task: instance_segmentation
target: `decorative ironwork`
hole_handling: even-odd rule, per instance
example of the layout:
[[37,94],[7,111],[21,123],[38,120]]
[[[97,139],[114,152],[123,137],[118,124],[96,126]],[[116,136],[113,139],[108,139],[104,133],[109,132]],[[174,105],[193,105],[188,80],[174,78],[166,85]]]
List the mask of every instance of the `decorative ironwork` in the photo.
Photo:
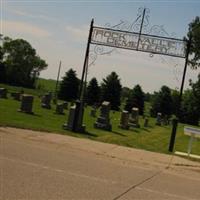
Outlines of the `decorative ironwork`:
[[181,61],[176,59],[177,58],[171,57],[165,57],[161,55],[159,57],[161,61],[163,64],[167,64],[168,66],[172,66],[173,80],[174,80],[178,83],[176,84],[179,85],[181,81],[180,78],[181,80],[182,70],[180,68],[180,66],[183,64],[179,62]]
[[111,55],[112,53],[117,51],[117,49],[115,48],[109,49],[111,48],[106,48],[100,45],[95,45],[93,49],[91,51],[90,49],[89,58],[89,67],[95,64],[95,62],[97,59],[99,55]]
[[[153,57],[153,54],[159,54],[159,53],[171,56],[175,56],[183,58],[185,57],[185,44],[182,40],[170,39],[176,35],[174,33],[170,34],[165,30],[163,25],[159,26],[160,25],[155,25],[151,26],[149,22],[150,14],[150,10],[145,7],[145,15],[143,15],[144,8],[140,7],[138,11],[135,22],[130,23],[125,20],[120,20],[119,24],[113,25],[106,23],[105,28],[97,27],[93,27],[93,34],[91,43],[96,44],[90,52],[90,61],[89,66],[94,65],[96,60],[99,55],[109,55],[114,52],[118,48],[132,49],[135,50],[149,52],[151,57]],[[143,19],[142,30],[141,36],[137,33],[140,31],[142,21]],[[112,48],[106,48],[105,46],[108,46]],[[139,45],[135,46],[137,42]]]
[[178,57],[184,58],[185,56],[185,44],[183,40],[175,39],[173,38],[161,37],[154,35],[141,34],[117,30],[98,27],[94,27],[91,42],[91,44],[94,44],[107,46],[126,49],[134,50],[152,53],[156,54],[160,54]]
[[[107,36],[106,43],[105,41],[100,45],[113,44],[108,46],[119,48],[120,44],[122,48],[127,47],[127,40],[123,38],[127,35],[132,37],[138,34],[138,38],[137,43],[136,50],[140,50],[145,52],[149,52],[151,57],[156,53],[160,55],[166,55],[180,57],[185,58],[185,63],[180,90],[179,99],[177,109],[177,117],[179,114],[180,108],[185,78],[188,62],[192,42],[192,38],[191,34],[188,41],[186,46],[184,40],[178,40],[174,38],[164,37],[159,36],[159,34],[167,34],[163,26],[152,26],[149,32],[148,31],[149,20],[148,15],[149,17],[148,10],[146,17],[145,14],[146,9],[143,9],[142,15],[140,7],[139,12],[136,22],[141,21],[139,32],[122,31],[121,32],[125,34],[124,36],[119,37],[120,34],[116,34],[117,33],[121,31],[113,29],[112,30],[114,32],[115,36],[112,35],[112,42],[110,42],[110,38],[107,35],[103,34],[99,37],[106,38]],[[97,32],[96,35],[92,35],[94,27],[93,24],[94,20],[91,21],[90,29],[86,51],[81,80],[79,95],[81,102],[77,102],[76,114],[75,118],[82,120],[83,113],[84,109],[81,108],[84,104],[83,98],[87,80],[88,67],[91,66],[89,63],[90,44],[95,44],[95,39],[97,46],[100,41],[96,40]],[[174,145],[178,120],[174,118],[173,125],[169,147],[168,151],[173,152]],[[94,54],[93,59],[90,63],[94,64],[94,63],[97,58],[98,53],[101,55],[108,54],[108,51],[104,52],[104,50],[100,48],[100,49],[93,50]],[[79,125],[77,124],[77,120],[74,120],[73,127],[73,131],[79,130]],[[137,23],[134,25],[128,26],[126,25],[125,27],[129,29],[138,28]],[[130,39],[128,45],[129,49],[134,49],[134,41],[132,46],[130,44]],[[115,28],[120,26],[124,26],[124,22],[125,21],[121,21]],[[108,31],[112,31],[108,28],[100,28]],[[157,30],[157,35],[153,35],[151,34]],[[116,35],[120,39],[115,39]],[[144,31],[148,32],[145,35]],[[165,50],[166,47],[170,49]],[[143,43],[145,46],[147,47],[143,47]],[[147,41],[151,41],[149,42],[146,44]],[[156,44],[158,46],[155,48]],[[162,51],[164,47],[164,52]],[[186,52],[184,51],[186,48]],[[85,85],[85,87],[82,86]]]
[[[110,23],[106,23],[104,27],[107,28],[111,29],[127,31],[132,32],[139,32],[140,27],[141,25],[143,10],[145,8],[139,7],[136,19],[137,20],[133,20],[135,21],[131,23],[126,20],[120,20],[120,22],[119,23],[115,25],[111,25]],[[110,55],[118,49],[114,48],[107,48],[103,46],[97,45],[95,45],[93,49],[90,52],[89,56],[90,60],[89,65],[90,66],[94,65],[99,55]],[[144,22],[143,26],[145,30],[147,26],[149,25],[149,16],[150,10],[148,9],[146,9],[146,13]]]

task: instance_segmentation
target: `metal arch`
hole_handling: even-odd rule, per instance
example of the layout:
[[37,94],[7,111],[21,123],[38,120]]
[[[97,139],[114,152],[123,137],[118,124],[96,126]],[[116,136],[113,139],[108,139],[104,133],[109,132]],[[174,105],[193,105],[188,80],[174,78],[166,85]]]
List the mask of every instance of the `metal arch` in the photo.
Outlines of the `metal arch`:
[[[143,19],[142,30],[142,35],[157,38],[170,39],[182,42],[185,40],[174,38],[175,34],[173,33],[170,34],[165,30],[164,25],[151,25],[150,22],[150,9],[146,8],[140,7],[137,12],[136,19],[131,23],[126,20],[120,20],[120,22],[114,25],[109,24],[111,23],[106,23],[104,27],[105,27],[104,29],[109,30],[114,30],[125,33],[133,33],[137,34],[140,30],[142,21]],[[109,55],[113,53],[117,48],[111,46],[107,48],[103,44],[91,43],[95,45],[90,51],[89,56],[89,66],[90,66],[94,65],[98,57],[98,56],[105,55]],[[149,53],[152,58],[154,54],[158,54],[154,52],[147,52]],[[145,8],[145,14],[143,17],[143,12]],[[103,27],[99,27],[95,26],[97,28],[103,28]],[[184,56],[179,56],[182,57]]]

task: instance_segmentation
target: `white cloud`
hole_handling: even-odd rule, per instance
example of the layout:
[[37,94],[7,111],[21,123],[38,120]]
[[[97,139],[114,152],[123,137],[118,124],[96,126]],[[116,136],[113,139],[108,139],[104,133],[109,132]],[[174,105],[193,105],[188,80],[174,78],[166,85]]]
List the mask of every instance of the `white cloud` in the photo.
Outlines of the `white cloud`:
[[67,25],[65,28],[65,31],[73,37],[74,39],[84,41],[87,39],[89,33],[89,29],[87,25],[84,25],[80,27],[75,27]]
[[17,21],[13,21],[3,20],[2,22],[3,26],[3,30],[2,30],[4,35],[8,35],[10,33],[20,34],[18,33],[25,34],[23,33],[36,37],[47,37],[51,36],[51,33],[44,29],[38,26],[23,22]]
[[26,12],[26,11],[21,10],[17,10],[9,9],[10,12],[14,14],[19,16],[23,16],[31,18],[40,19],[48,21],[55,22],[56,20],[57,19],[48,16],[44,14],[38,13],[35,14]]

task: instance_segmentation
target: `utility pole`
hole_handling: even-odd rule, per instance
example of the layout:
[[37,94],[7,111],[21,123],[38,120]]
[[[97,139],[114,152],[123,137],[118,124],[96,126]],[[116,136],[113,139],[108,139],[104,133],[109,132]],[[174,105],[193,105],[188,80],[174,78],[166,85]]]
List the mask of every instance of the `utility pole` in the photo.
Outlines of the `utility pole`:
[[56,83],[55,90],[55,98],[54,101],[56,105],[57,102],[57,90],[59,79],[61,66],[61,62],[60,60],[58,71]]

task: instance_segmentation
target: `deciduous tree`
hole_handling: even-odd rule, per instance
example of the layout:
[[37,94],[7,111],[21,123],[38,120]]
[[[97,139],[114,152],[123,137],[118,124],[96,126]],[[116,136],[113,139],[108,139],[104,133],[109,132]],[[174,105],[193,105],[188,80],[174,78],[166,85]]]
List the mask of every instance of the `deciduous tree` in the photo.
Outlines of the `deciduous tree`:
[[6,83],[6,74],[5,65],[3,61],[3,49],[0,45],[0,83]]
[[190,58],[189,63],[190,63],[192,67],[196,69],[198,67],[200,67],[200,17],[198,16],[189,24],[189,28],[188,33],[187,35],[189,39],[190,36],[192,36],[191,47],[190,54]]
[[13,40],[7,37],[5,37],[3,42],[4,60],[5,67],[6,71],[6,75],[7,83],[11,84],[12,85],[28,87],[34,87],[35,81],[36,79],[39,75],[40,71],[46,69],[47,65],[45,61],[39,57],[36,53],[36,50],[25,40],[21,39],[17,39]]

